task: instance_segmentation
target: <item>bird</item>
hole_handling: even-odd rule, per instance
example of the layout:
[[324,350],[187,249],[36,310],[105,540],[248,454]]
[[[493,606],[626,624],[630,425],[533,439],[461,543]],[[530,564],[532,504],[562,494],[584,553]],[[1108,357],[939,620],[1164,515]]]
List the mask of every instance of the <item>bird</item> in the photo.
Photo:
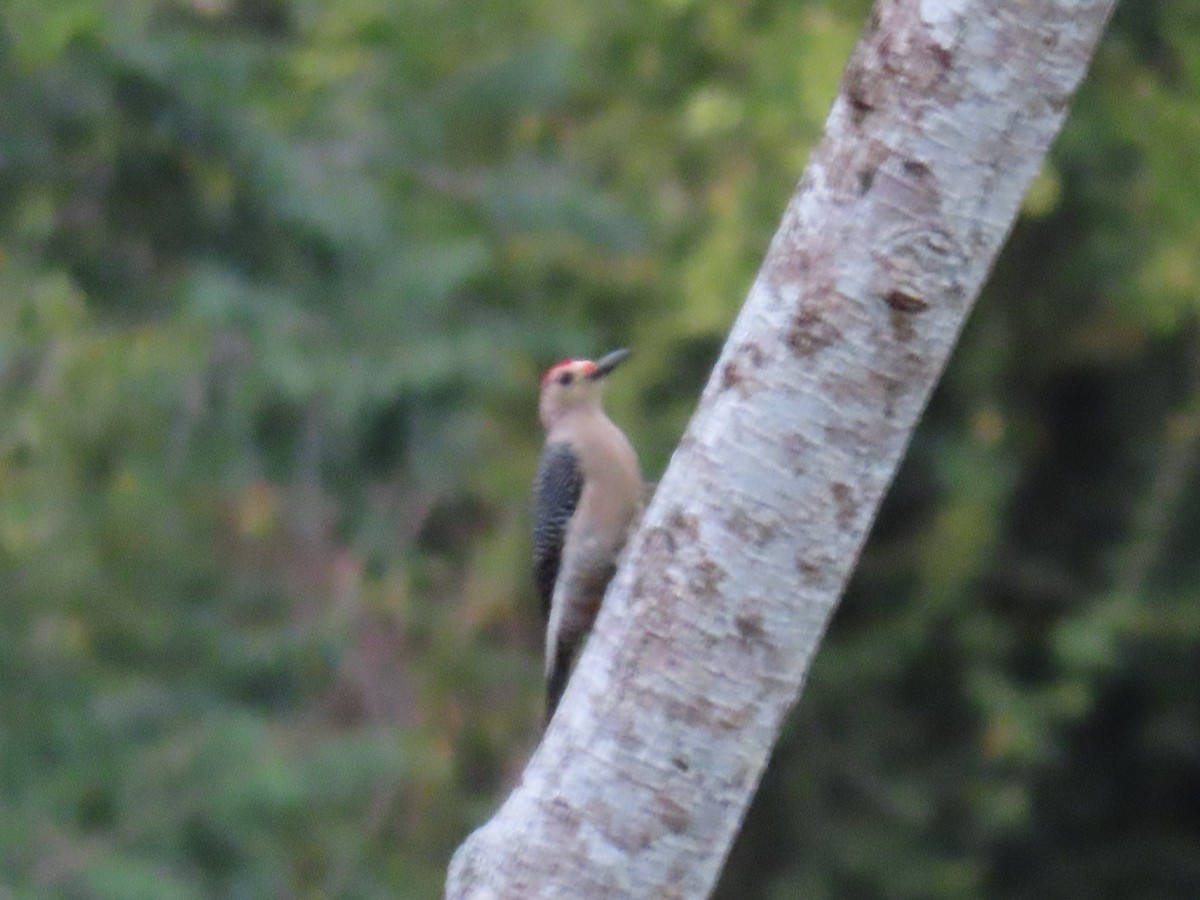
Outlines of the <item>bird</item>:
[[607,377],[630,355],[627,349],[616,349],[597,360],[567,359],[554,365],[542,376],[538,409],[546,439],[534,480],[532,534],[534,579],[546,625],[545,670],[546,683],[545,721],[548,725],[565,689],[573,659],[592,626],[622,550],[642,507],[643,483],[637,453],[623,431],[603,412],[602,397]]

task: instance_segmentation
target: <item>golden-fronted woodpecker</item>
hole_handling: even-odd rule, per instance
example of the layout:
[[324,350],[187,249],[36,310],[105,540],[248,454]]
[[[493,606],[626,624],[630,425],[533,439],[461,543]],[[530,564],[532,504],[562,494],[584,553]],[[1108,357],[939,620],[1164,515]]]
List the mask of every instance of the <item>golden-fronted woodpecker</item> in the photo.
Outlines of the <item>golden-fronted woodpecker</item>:
[[546,722],[550,719],[565,688],[572,659],[592,625],[622,549],[641,506],[643,488],[637,455],[626,436],[604,413],[601,401],[605,378],[630,354],[627,350],[615,350],[599,360],[565,360],[550,368],[542,378],[539,405],[540,418],[547,436],[535,480],[532,530],[535,580],[547,625],[545,667],[547,681]]

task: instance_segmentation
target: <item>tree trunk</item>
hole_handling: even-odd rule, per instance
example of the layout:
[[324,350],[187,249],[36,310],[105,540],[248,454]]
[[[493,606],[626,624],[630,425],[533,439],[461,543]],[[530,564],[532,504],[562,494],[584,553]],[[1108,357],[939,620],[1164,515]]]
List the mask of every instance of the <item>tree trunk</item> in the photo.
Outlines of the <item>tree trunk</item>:
[[557,715],[516,788],[493,819],[464,842],[451,863],[447,891],[450,898],[700,898],[710,893],[786,714],[799,695],[807,669],[923,407],[1037,169],[1059,128],[1111,10],[1113,0],[879,0],[846,70],[825,129],[698,406],[613,585]]

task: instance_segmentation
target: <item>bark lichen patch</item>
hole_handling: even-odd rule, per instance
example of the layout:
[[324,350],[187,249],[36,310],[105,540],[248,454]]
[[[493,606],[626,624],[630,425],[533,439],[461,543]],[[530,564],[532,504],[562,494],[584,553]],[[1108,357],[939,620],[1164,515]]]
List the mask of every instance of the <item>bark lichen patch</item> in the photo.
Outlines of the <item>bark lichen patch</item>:
[[556,825],[561,829],[563,834],[572,835],[578,831],[582,823],[582,816],[580,812],[569,804],[561,797],[556,796],[551,800],[546,809],[547,816],[555,821]]
[[805,434],[798,432],[792,432],[782,439],[782,448],[787,457],[786,461],[794,475],[798,477],[806,474],[808,467],[808,459],[815,449],[813,441]]
[[624,814],[617,814],[610,805],[599,799],[592,799],[586,812],[587,819],[595,824],[600,833],[609,843],[630,855],[642,852],[650,846],[653,840],[653,836],[648,828],[636,819]]
[[840,331],[832,324],[822,317],[818,311],[808,306],[799,310],[793,318],[785,336],[786,345],[797,355],[803,358],[810,357],[838,341],[841,337]]
[[953,55],[950,50],[935,41],[930,41],[930,52],[943,75],[950,69],[953,63]]
[[668,516],[667,526],[671,531],[694,542],[699,538],[699,526],[698,519],[693,515],[686,513],[681,508],[677,508]]
[[764,267],[764,272],[770,284],[777,288],[783,285],[794,285],[806,276],[810,270],[812,261],[807,248],[788,243],[783,247],[775,250]]
[[748,709],[734,709],[721,706],[704,697],[693,697],[686,701],[665,695],[662,699],[666,716],[672,720],[681,722],[688,726],[706,731],[717,730],[730,731],[744,728],[752,719],[752,712]]
[[868,115],[876,109],[876,103],[870,98],[866,74],[861,63],[853,59],[848,66],[843,77],[843,91],[850,109],[851,123],[856,126],[862,126]]
[[734,624],[740,637],[746,644],[750,646],[764,642],[766,635],[762,614],[757,612],[745,612],[739,614],[735,617]]
[[765,355],[761,347],[756,342],[748,341],[740,349],[739,354],[745,358],[750,364],[755,369],[761,368],[765,361]]
[[635,754],[639,752],[644,748],[646,743],[645,736],[633,728],[632,722],[627,718],[614,730],[614,736],[618,746],[624,751]]
[[890,326],[893,340],[899,343],[910,343],[916,335],[916,331],[913,322],[912,314],[900,311],[891,307],[888,312]]
[[877,169],[871,166],[867,166],[859,170],[858,175],[858,192],[859,196],[863,196],[869,192],[874,182]]
[[697,599],[710,601],[718,597],[721,583],[726,579],[726,570],[710,559],[706,557],[695,565],[694,577],[689,581],[692,590]]
[[667,793],[660,791],[655,795],[654,804],[658,818],[669,831],[674,834],[680,834],[686,831],[691,823],[691,815],[688,810],[678,803]]
[[642,542],[646,553],[659,558],[670,557],[674,555],[677,549],[677,542],[675,536],[670,528],[660,526],[647,529]]
[[802,550],[796,554],[795,562],[797,571],[803,581],[809,584],[815,584],[821,580],[822,567],[820,563],[806,556]]
[[734,509],[725,519],[723,523],[727,531],[744,541],[751,544],[757,548],[761,548],[775,538],[779,529],[778,523],[762,521],[752,516],[744,509],[739,507]]
[[736,359],[729,359],[723,366],[721,372],[721,386],[722,390],[728,390],[732,388],[737,388],[742,389],[745,393],[745,388],[746,376],[741,373],[740,368]]
[[764,355],[761,349],[756,343],[751,342],[735,351],[721,367],[721,390],[738,389],[740,396],[748,396],[754,388],[761,384],[752,371],[761,368],[764,361]]
[[883,405],[883,411],[886,418],[890,419],[894,417],[896,410],[896,402],[901,396],[904,383],[901,379],[889,374],[873,369],[869,378],[871,385],[877,388],[879,397]]
[[842,482],[834,482],[831,486],[830,491],[836,506],[836,523],[841,530],[849,530],[853,526],[858,510],[858,504],[854,497],[850,486]]

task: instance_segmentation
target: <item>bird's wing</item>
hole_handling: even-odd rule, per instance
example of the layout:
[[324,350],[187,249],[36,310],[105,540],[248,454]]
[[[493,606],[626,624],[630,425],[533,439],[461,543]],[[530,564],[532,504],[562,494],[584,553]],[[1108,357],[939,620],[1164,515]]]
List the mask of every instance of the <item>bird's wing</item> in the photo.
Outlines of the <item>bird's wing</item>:
[[543,616],[548,619],[555,585],[559,570],[567,527],[579,501],[583,480],[576,454],[566,442],[546,445],[540,460],[534,484],[533,525],[532,536],[535,584],[542,603]]

